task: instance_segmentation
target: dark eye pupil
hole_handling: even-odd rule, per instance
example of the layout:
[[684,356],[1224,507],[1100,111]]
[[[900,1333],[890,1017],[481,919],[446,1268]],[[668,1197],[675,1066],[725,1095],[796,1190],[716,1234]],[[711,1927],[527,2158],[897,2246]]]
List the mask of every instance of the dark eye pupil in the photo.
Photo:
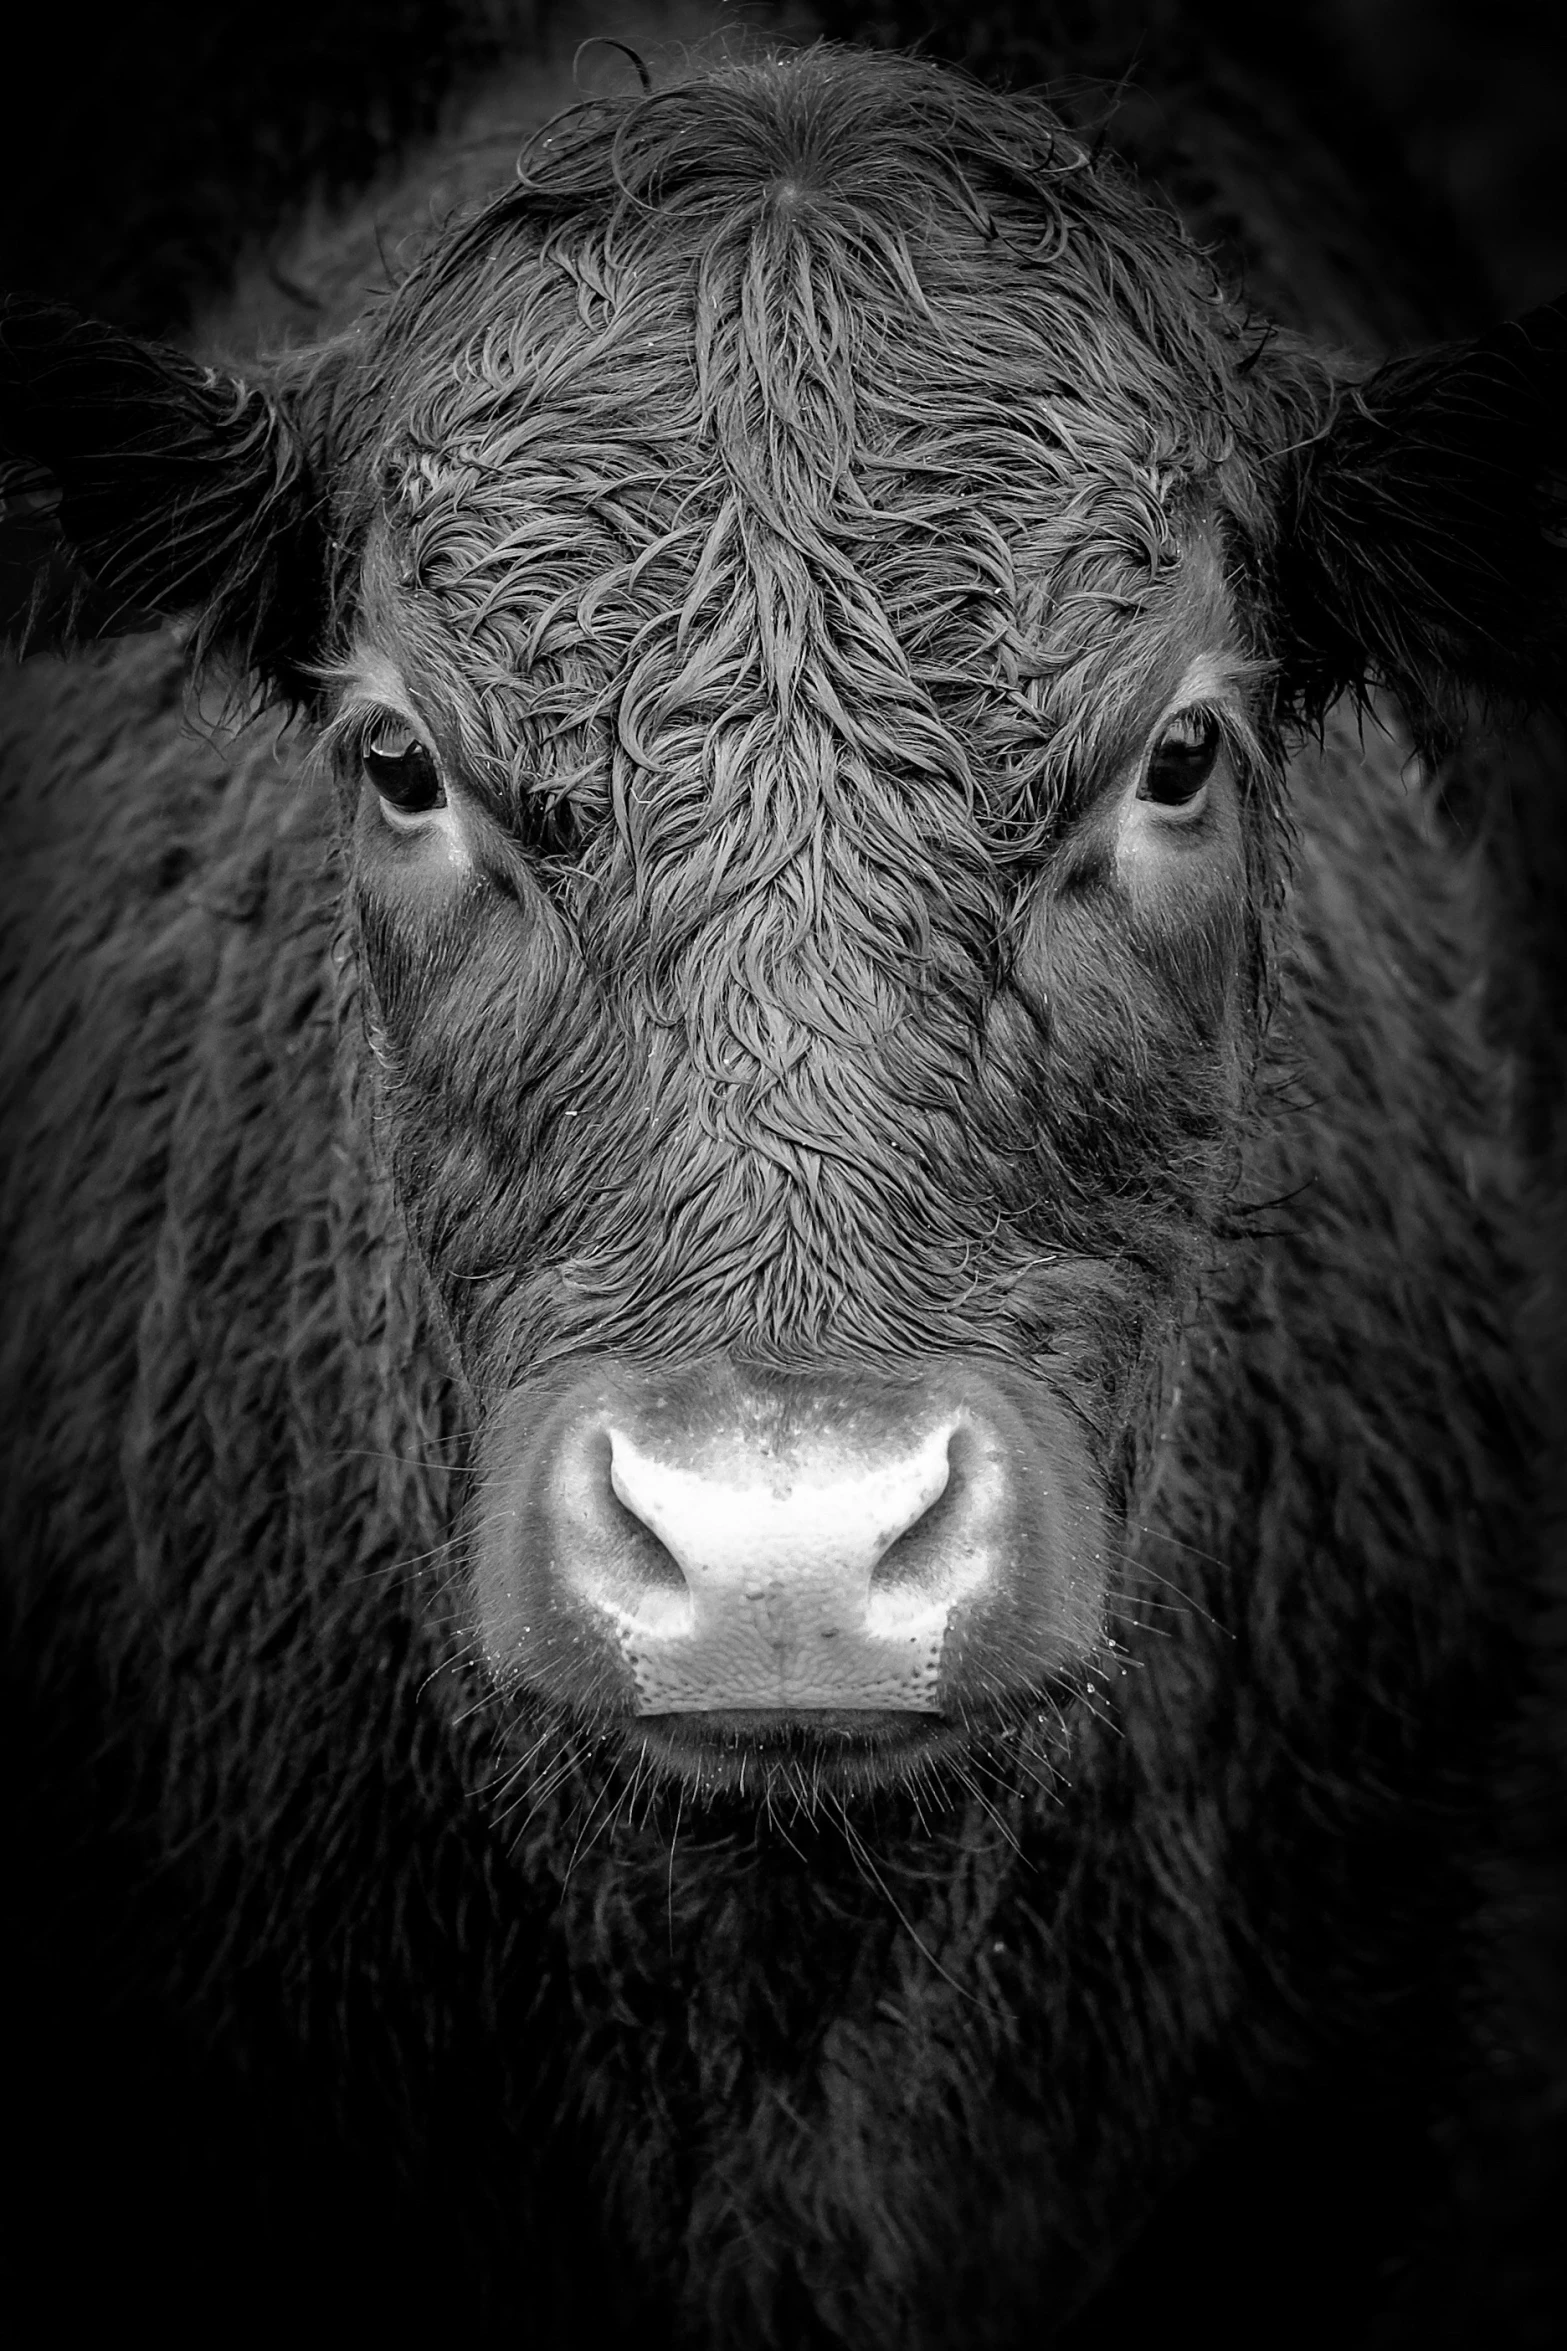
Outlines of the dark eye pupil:
[[1139,795],[1162,805],[1180,806],[1195,798],[1207,782],[1216,763],[1221,739],[1218,723],[1210,714],[1195,715],[1176,721],[1154,747]]
[[416,741],[396,749],[382,740],[367,743],[362,754],[365,773],[381,797],[403,813],[419,813],[443,805],[445,796],[434,761],[428,751]]

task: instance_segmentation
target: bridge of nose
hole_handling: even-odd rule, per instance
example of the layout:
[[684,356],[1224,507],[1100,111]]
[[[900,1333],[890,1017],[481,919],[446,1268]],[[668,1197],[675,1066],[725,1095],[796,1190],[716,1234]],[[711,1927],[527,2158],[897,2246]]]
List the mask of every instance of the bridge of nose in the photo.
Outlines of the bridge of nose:
[[888,1706],[933,1712],[943,1638],[959,1580],[944,1572],[880,1594],[871,1588],[875,1569],[894,1544],[926,1515],[949,1484],[952,1425],[947,1419],[896,1457],[855,1464],[822,1444],[799,1446],[783,1456],[727,1456],[696,1469],[670,1463],[611,1429],[611,1490],[678,1564],[685,1588],[656,1582],[619,1616],[622,1641],[645,1713],[763,1707]]

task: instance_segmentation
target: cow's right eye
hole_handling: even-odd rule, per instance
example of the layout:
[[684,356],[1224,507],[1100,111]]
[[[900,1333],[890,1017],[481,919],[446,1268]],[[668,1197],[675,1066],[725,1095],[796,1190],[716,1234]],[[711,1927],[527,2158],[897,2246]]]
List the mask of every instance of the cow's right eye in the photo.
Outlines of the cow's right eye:
[[364,773],[389,811],[404,817],[424,814],[444,806],[447,798],[433,756],[405,726],[384,723],[366,736],[361,754]]

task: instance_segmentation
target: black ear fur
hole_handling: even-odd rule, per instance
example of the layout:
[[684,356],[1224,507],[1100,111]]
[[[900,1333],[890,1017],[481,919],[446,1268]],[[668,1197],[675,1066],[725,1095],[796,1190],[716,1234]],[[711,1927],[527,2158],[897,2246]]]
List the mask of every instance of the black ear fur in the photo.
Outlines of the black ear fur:
[[1339,692],[1377,682],[1397,693],[1421,747],[1436,749],[1457,731],[1468,695],[1510,708],[1567,708],[1567,313],[1566,301],[1543,307],[1478,339],[1394,360],[1339,394],[1326,430],[1300,453],[1283,504],[1276,576],[1285,649],[1283,687],[1290,707],[1317,716]]
[[58,525],[76,572],[64,633],[78,640],[110,634],[179,612],[196,615],[196,654],[222,650],[292,697],[308,690],[298,669],[318,648],[327,590],[329,540],[303,437],[270,394],[163,345],[148,343],[41,298],[0,298],[0,473],[10,481],[34,561],[39,549],[40,467],[58,489]]

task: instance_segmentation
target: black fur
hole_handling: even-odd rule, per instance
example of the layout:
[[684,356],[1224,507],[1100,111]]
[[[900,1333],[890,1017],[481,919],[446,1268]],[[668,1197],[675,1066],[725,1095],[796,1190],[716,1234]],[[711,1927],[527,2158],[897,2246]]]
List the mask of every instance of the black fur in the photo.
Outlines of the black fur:
[[285,692],[300,690],[296,664],[319,644],[329,550],[303,439],[262,388],[39,298],[8,294],[0,303],[0,455],[40,466],[58,491],[59,526],[81,577],[63,628],[78,641],[131,629],[172,613],[196,613],[198,645],[221,647]]
[[1344,393],[1326,430],[1295,458],[1278,563],[1279,592],[1289,620],[1286,690],[1315,711],[1369,675],[1396,693],[1425,749],[1447,748],[1462,727],[1464,695],[1478,691],[1506,714],[1538,706],[1563,711],[1567,605],[1567,306],[1556,302],[1470,343],[1393,360]]

